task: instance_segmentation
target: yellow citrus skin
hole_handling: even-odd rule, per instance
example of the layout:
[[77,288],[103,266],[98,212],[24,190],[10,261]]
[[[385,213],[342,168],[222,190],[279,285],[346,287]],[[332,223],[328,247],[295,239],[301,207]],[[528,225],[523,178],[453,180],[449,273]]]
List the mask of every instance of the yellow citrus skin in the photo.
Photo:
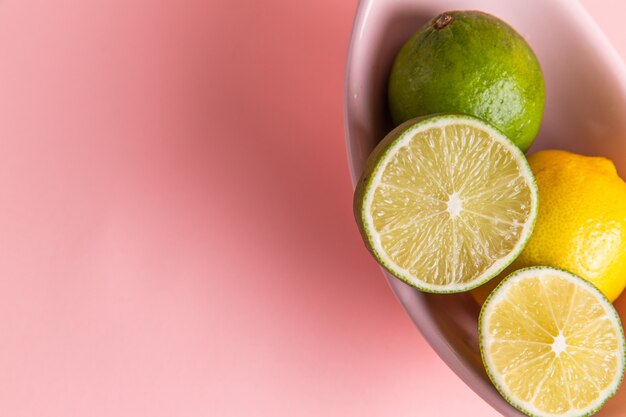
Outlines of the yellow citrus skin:
[[[501,275],[502,278],[512,271],[525,267],[542,265],[560,268],[580,276],[594,284],[610,301],[614,301],[626,287],[626,184],[617,174],[614,164],[606,158],[584,156],[564,151],[551,150],[538,152],[527,158],[535,176],[539,192],[539,209],[534,231],[527,245],[520,255]],[[481,304],[500,280],[496,279],[472,292],[474,296]]]

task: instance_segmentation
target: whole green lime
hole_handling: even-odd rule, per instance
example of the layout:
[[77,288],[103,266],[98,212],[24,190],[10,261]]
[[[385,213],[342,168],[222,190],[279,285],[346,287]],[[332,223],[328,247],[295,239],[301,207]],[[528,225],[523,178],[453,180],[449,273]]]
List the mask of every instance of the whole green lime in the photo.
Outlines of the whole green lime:
[[395,60],[390,74],[388,96],[391,115],[395,125],[415,117],[438,113],[460,113],[475,116],[496,127],[524,151],[531,146],[539,129],[543,113],[545,100],[545,87],[542,72],[538,61],[531,48],[521,36],[505,22],[486,13],[475,11],[450,11],[437,16],[417,31],[402,47]]

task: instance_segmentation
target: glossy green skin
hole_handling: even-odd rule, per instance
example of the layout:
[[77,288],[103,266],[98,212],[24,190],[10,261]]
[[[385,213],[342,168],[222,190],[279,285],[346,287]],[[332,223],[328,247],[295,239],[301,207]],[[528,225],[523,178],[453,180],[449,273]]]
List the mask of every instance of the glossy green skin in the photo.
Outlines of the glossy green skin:
[[397,55],[390,75],[388,93],[391,116],[396,125],[415,117],[444,112],[462,113],[480,118],[498,129],[514,142],[522,151],[526,151],[532,144],[538,132],[543,113],[545,100],[545,86],[540,66],[534,53],[522,37],[504,22],[490,15],[475,11],[446,12],[454,18],[449,24],[439,29],[434,28],[437,17],[417,31],[405,44]]

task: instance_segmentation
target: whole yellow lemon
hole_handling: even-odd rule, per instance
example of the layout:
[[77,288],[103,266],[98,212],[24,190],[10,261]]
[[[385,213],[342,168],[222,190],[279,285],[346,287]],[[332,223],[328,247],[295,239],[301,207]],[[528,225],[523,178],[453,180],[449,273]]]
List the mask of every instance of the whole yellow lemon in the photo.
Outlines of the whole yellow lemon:
[[626,287],[626,183],[618,176],[614,164],[606,158],[585,156],[563,151],[549,150],[537,152],[527,158],[535,176],[539,193],[539,208],[535,228],[527,245],[518,258],[497,278],[473,291],[473,296],[481,303],[500,280],[510,272],[524,267],[544,265],[563,269],[580,276],[591,282],[613,302]]

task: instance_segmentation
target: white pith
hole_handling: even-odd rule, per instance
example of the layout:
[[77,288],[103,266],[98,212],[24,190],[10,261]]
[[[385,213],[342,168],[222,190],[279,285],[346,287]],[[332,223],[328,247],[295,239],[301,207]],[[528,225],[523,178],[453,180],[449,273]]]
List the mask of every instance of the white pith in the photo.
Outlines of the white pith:
[[449,195],[449,199],[447,203],[447,211],[450,215],[450,217],[454,218],[458,216],[462,209],[463,201],[459,196],[458,192],[455,192]]
[[565,337],[562,332],[558,332],[560,333],[555,337],[551,347],[552,352],[558,357],[561,353],[566,351],[567,349],[567,341]]

